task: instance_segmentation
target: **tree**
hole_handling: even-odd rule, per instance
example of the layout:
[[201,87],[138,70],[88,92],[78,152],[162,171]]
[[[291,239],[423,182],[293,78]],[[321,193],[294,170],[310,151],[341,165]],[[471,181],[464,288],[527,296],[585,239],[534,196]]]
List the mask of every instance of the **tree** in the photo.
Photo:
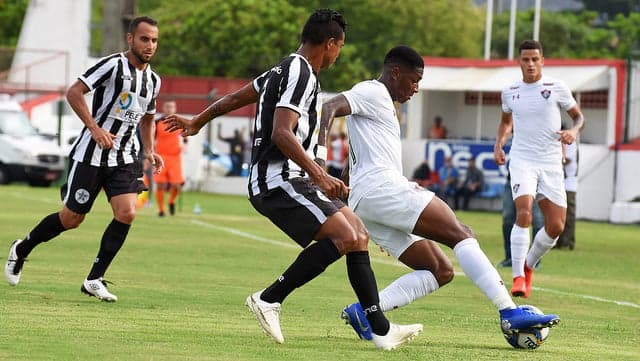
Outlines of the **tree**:
[[[613,49],[616,37],[615,33],[611,29],[594,27],[593,24],[597,18],[597,13],[590,11],[585,11],[577,13],[567,12],[557,12],[541,11],[540,40],[544,47],[545,57],[564,58],[609,58],[614,56]],[[492,58],[506,58],[508,51],[509,14],[505,12],[495,17],[492,39]],[[532,38],[533,21],[534,15],[533,10],[517,12],[516,27],[515,47],[524,40]]]
[[0,71],[7,69],[10,67],[14,52],[15,47],[18,41],[22,23],[28,6],[28,0],[14,0],[10,1],[0,0],[0,47],[5,48],[0,50]]
[[163,74],[171,75],[182,74],[205,76],[252,77],[267,69],[287,53],[282,50],[295,51],[298,40],[299,22],[295,20],[304,17],[304,11],[283,0],[260,1],[246,0],[227,1],[223,0],[208,0],[195,3],[167,2],[149,14],[159,20],[160,30],[160,39],[157,57],[154,60],[155,67]]
[[17,43],[23,21],[29,1],[27,0],[11,0],[13,1],[0,0],[0,46],[7,46],[14,47]]
[[483,12],[467,0],[433,0],[429,1],[413,0],[399,1],[377,0],[331,0],[327,1],[313,0],[273,0],[268,2],[255,0],[239,0],[231,2],[224,0],[205,0],[198,2],[166,2],[146,12],[160,21],[160,46],[153,65],[162,74],[238,77],[253,77],[276,63],[280,58],[297,49],[301,27],[311,12],[316,8],[329,7],[341,11],[349,23],[346,44],[334,70],[321,73],[321,82],[324,90],[342,90],[363,79],[375,77],[380,71],[384,55],[393,45],[408,44],[424,55],[443,56],[480,57],[482,49]]
[[639,57],[637,51],[640,51],[640,13],[631,13],[626,17],[620,14],[616,16],[614,20],[609,22],[609,25],[616,35],[615,44],[615,55],[619,58],[625,58],[629,56]]
[[640,3],[636,0],[609,0],[605,1],[599,0],[582,0],[585,9],[595,11],[601,14],[606,14],[605,18],[613,18],[620,14],[628,15],[634,11],[640,11]]

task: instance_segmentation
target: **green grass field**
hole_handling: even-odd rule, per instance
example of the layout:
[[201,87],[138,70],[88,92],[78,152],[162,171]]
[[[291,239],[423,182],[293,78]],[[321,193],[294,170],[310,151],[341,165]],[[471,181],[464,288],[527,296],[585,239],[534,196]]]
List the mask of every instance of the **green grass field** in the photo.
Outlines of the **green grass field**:
[[[142,208],[124,246],[105,277],[115,283],[109,289],[120,297],[116,304],[101,303],[78,292],[96,254],[103,229],[113,216],[102,195],[81,227],[35,249],[25,266],[20,285],[13,287],[0,283],[0,360],[386,360],[640,360],[640,227],[578,221],[577,248],[573,252],[552,250],[542,261],[531,298],[515,302],[533,304],[545,311],[561,314],[562,320],[541,348],[535,351],[514,350],[503,339],[496,310],[464,275],[458,275],[449,285],[407,307],[386,314],[397,323],[422,322],[426,330],[409,344],[391,352],[378,351],[370,342],[360,341],[339,318],[341,308],[354,300],[343,259],[330,267],[324,274],[291,295],[284,304],[280,322],[287,342],[279,346],[266,337],[243,303],[247,295],[270,284],[299,252],[294,243],[252,209],[246,198],[187,192],[176,217],[157,218],[155,208]],[[4,264],[11,240],[23,236],[45,215],[60,209],[58,188],[31,188],[20,185],[0,186],[0,197],[6,204],[0,208],[0,256]],[[499,214],[495,213],[462,212],[459,217],[474,228],[484,249],[494,264],[503,258]],[[381,288],[408,270],[370,246],[374,270]],[[204,211],[197,216],[191,212],[195,203],[199,203]],[[499,270],[510,287],[510,269]]]

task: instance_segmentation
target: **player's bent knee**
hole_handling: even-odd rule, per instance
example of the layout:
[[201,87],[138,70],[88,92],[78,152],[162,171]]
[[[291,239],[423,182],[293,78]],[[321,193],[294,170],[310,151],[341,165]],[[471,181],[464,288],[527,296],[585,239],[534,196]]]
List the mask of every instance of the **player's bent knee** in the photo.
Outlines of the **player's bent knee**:
[[368,237],[356,236],[354,233],[353,237],[348,237],[342,238],[338,241],[341,246],[336,246],[340,249],[342,249],[347,253],[355,251],[364,251],[368,250]]
[[442,287],[452,281],[455,275],[455,273],[451,263],[448,263],[448,264],[441,267],[434,273],[434,276],[440,287]]
[[460,239],[472,238],[475,238],[475,234],[472,228],[467,225],[463,223],[459,222],[459,224],[461,228],[462,236],[465,237]]
[[59,213],[60,220],[65,230],[73,229],[78,227],[82,223],[85,218],[85,215],[76,213],[69,210],[64,210]]
[[559,236],[564,230],[564,223],[562,222],[552,222],[552,223],[545,226],[545,230],[547,233],[551,238],[555,238]]
[[118,221],[122,223],[128,224],[132,224],[135,218],[136,214],[136,213],[135,209],[126,209],[128,210],[123,210],[119,211],[116,213],[114,218]]
[[522,211],[518,211],[516,215],[516,221],[515,223],[519,226],[523,227],[527,227],[531,225],[532,219],[532,214],[530,211],[524,210]]

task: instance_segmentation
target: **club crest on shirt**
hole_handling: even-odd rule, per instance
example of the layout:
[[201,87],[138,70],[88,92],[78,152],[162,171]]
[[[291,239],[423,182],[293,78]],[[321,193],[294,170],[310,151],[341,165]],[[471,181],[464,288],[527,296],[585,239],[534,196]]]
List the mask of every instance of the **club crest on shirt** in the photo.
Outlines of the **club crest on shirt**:
[[551,91],[547,89],[545,89],[541,91],[541,94],[544,99],[548,99],[550,97]]

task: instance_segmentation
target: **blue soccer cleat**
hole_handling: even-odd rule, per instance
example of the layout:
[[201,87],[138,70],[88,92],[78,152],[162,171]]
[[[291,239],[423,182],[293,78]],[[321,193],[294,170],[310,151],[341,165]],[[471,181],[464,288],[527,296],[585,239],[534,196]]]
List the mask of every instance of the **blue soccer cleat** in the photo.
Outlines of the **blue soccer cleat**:
[[514,309],[508,309],[500,310],[501,326],[503,333],[508,334],[515,332],[522,329],[551,327],[554,326],[560,322],[560,316],[553,314],[546,315],[537,313],[528,308],[523,306],[520,306]]
[[344,321],[352,327],[360,339],[367,340],[372,340],[372,333],[371,328],[360,303],[354,303],[345,307],[342,312],[341,317]]

